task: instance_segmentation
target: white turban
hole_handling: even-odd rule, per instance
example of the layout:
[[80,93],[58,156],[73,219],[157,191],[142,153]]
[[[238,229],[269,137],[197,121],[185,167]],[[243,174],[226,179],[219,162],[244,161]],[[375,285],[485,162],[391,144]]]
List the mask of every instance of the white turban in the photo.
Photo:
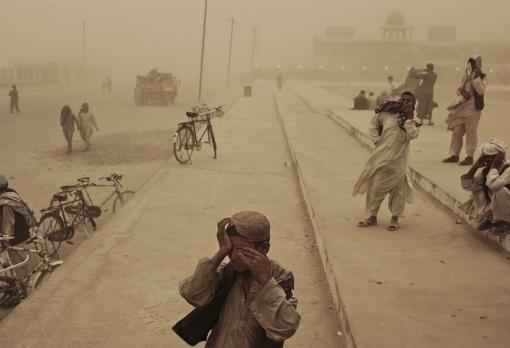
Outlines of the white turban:
[[506,153],[506,147],[505,143],[501,140],[492,138],[487,141],[480,146],[481,152],[482,154],[491,156],[492,155],[501,154],[505,155]]

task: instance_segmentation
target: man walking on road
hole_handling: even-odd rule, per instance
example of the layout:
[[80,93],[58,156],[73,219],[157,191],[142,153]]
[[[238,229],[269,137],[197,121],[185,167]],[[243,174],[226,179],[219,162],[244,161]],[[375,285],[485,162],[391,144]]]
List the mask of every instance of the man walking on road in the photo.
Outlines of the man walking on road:
[[13,113],[15,109],[18,114],[20,112],[19,107],[19,96],[18,91],[15,85],[13,85],[11,91],[9,92],[10,100],[10,113]]
[[66,104],[61,111],[60,121],[67,144],[67,153],[72,153],[72,140],[75,128],[75,123],[80,128],[80,124],[78,119],[72,112],[71,108]]
[[[294,281],[292,273],[286,270],[276,262],[266,257],[270,247],[270,223],[263,214],[253,211],[242,211],[218,222],[217,238],[220,250],[211,258],[201,258],[193,274],[179,285],[180,294],[196,309],[174,326],[174,331],[189,344],[193,345],[207,339],[206,348],[236,348],[283,347],[283,341],[291,337],[297,330],[301,318],[296,310],[297,302],[292,293]],[[227,265],[221,263],[228,254],[230,261]]]
[[412,76],[417,79],[421,80],[421,83],[417,89],[416,96],[418,101],[417,112],[417,117],[422,121],[426,119],[428,120],[428,125],[433,125],[432,118],[432,114],[434,107],[434,103],[433,99],[434,95],[434,86],[437,79],[437,75],[434,71],[434,66],[431,62],[426,65],[426,69],[416,70]]
[[399,229],[398,219],[403,213],[406,201],[411,203],[412,197],[412,186],[407,174],[407,165],[410,149],[410,141],[418,137],[418,128],[420,121],[414,119],[415,98],[411,92],[403,92],[399,102],[389,101],[376,109],[376,113],[371,121],[369,131],[370,136],[374,138],[376,146],[369,158],[366,165],[354,187],[353,194],[366,194],[366,213],[368,217],[364,220],[358,223],[358,227],[368,227],[377,225],[377,214],[384,197],[389,194],[389,208],[392,213],[392,218],[387,230],[393,231]]
[[93,127],[98,131],[99,131],[94,114],[89,112],[89,107],[88,103],[83,103],[81,107],[80,111],[78,115],[79,125],[80,134],[85,144],[85,151],[89,150],[91,146],[91,137],[93,133]]

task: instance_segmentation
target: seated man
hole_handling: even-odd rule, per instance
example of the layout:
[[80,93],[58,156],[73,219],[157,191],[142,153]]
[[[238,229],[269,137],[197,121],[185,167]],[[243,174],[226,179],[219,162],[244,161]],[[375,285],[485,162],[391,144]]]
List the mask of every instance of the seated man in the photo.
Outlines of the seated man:
[[15,236],[11,243],[13,245],[20,243],[26,240],[30,237],[30,228],[36,226],[36,221],[33,212],[23,200],[16,191],[8,187],[8,182],[5,176],[0,175],[0,234],[2,235]]
[[471,217],[477,219],[480,224],[478,228],[481,231],[493,228],[496,233],[503,233],[510,230],[510,165],[506,160],[506,147],[503,141],[496,139],[492,139],[481,145],[481,155],[472,166],[467,173],[461,176],[461,184],[464,189],[472,192],[472,198],[460,206],[463,211]]
[[[231,218],[223,218],[217,225],[217,238],[220,250],[211,258],[201,258],[193,274],[179,285],[180,294],[196,309],[173,327],[174,331],[189,344],[193,345],[207,339],[206,348],[234,348],[283,347],[283,341],[291,337],[297,330],[301,318],[296,310],[297,302],[292,293],[294,279],[292,274],[277,263],[266,256],[270,247],[270,225],[266,217],[260,213],[252,211],[245,211],[234,214]],[[229,264],[220,264],[227,254],[230,260]]]
[[376,97],[374,96],[374,92],[369,91],[368,102],[368,109],[370,110],[374,110],[376,108],[377,104]]
[[384,89],[378,97],[377,95],[376,101],[376,105],[377,107],[383,104],[387,101],[389,97],[387,91],[385,90]]
[[354,98],[353,97],[354,105],[352,109],[353,110],[367,110],[369,107],[369,101],[366,96],[366,92],[363,90],[361,90],[358,96]]

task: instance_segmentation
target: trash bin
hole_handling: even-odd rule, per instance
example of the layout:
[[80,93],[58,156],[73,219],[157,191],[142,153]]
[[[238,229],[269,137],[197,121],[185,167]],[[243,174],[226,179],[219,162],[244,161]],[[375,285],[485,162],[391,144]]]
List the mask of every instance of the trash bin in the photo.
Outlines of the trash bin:
[[252,95],[252,86],[244,86],[244,97],[251,97]]

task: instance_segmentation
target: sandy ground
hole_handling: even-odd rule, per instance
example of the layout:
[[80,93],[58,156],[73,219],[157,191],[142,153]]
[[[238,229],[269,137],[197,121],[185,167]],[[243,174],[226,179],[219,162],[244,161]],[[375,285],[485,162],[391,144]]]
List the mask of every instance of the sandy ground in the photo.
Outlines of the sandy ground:
[[[18,191],[36,213],[36,218],[40,217],[39,210],[48,206],[53,194],[63,185],[76,183],[77,178],[87,176],[98,183],[106,183],[97,179],[114,173],[124,174],[122,182],[125,189],[137,191],[157,170],[173,156],[172,149],[173,135],[178,123],[186,120],[185,112],[195,103],[193,93],[185,92],[180,95],[174,105],[165,106],[153,105],[139,107],[134,105],[132,86],[128,84],[119,87],[111,94],[103,94],[94,80],[73,85],[61,85],[42,87],[20,88],[20,114],[9,114],[9,97],[0,98],[0,173],[8,177],[10,186]],[[76,115],[83,101],[88,102],[97,120],[100,131],[93,134],[92,141],[92,148],[86,152],[78,130],[73,134],[74,153],[66,154],[66,143],[59,123],[60,111],[63,105],[69,104]],[[232,104],[237,96],[239,88],[229,93],[210,93],[203,99],[213,104]],[[98,205],[110,196],[112,190],[105,188],[93,188],[89,190],[94,202]],[[87,237],[79,231],[73,239],[74,245],[64,244],[60,253],[62,257],[66,257]],[[103,210],[108,210],[97,221],[99,228],[111,217],[113,198],[105,203]],[[0,311],[0,319],[6,315],[7,311]]]

